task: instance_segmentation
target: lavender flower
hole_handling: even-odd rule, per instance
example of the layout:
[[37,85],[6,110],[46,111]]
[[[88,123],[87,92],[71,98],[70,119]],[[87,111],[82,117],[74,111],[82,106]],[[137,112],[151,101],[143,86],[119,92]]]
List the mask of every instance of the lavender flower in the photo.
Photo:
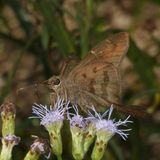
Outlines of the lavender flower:
[[[92,121],[95,125],[96,129],[96,136],[97,136],[95,144],[93,149],[92,154],[91,156],[93,160],[99,160],[102,158],[109,140],[110,140],[113,135],[117,133],[118,134],[125,140],[127,139],[128,135],[128,133],[126,133],[132,129],[121,129],[118,127],[123,126],[127,126],[127,123],[132,123],[132,121],[129,121],[130,116],[127,117],[124,121],[120,120],[116,122],[115,119],[111,120],[111,116],[113,111],[113,106],[110,106],[112,107],[103,114],[102,115],[95,110],[95,108],[92,108],[94,115],[90,112],[89,111],[89,115],[88,119]],[[108,116],[107,120],[103,118],[108,114]]]
[[80,115],[79,114],[77,105],[73,105],[75,106],[72,106],[75,112],[75,114],[73,113],[69,113],[69,111],[67,111],[67,117],[70,123],[70,127],[78,127],[82,129],[84,129],[86,126],[85,119]]
[[64,115],[65,112],[67,107],[68,107],[69,102],[65,102],[64,99],[62,99],[58,97],[57,101],[52,108],[52,106],[49,107],[49,110],[47,106],[46,106],[35,104],[34,105],[32,109],[33,112],[36,116],[30,118],[37,118],[41,120],[40,124],[44,126],[49,133],[50,138],[50,142],[52,150],[52,152],[56,155],[58,159],[61,159],[62,149],[62,142],[61,133],[61,129],[63,125]]
[[54,106],[53,108],[50,104],[49,110],[46,104],[45,106],[44,106],[40,104],[41,105],[39,105],[35,103],[32,108],[32,113],[36,115],[37,116],[33,116],[29,118],[37,118],[41,120],[40,124],[45,126],[48,125],[49,125],[55,122],[59,122],[64,120],[65,107],[63,106],[67,105],[66,106],[69,104],[64,102],[64,99],[62,99],[58,97],[57,101]]
[[85,119],[80,115],[79,115],[77,106],[75,105],[76,106],[72,106],[75,112],[75,114],[73,113],[69,113],[69,111],[67,111],[67,117],[70,123],[70,127],[72,138],[72,152],[73,156],[76,160],[80,160],[83,159],[84,153],[84,135],[86,126]]
[[[94,124],[95,122],[96,130],[98,131],[103,129],[104,130],[111,132],[113,135],[117,133],[118,134],[125,140],[126,140],[129,134],[127,132],[131,130],[132,129],[120,129],[117,127],[122,126],[127,126],[127,123],[132,123],[132,121],[128,120],[130,117],[129,115],[123,122],[121,119],[116,122],[115,119],[111,120],[111,116],[113,111],[113,107],[112,104],[109,110],[108,110],[104,113],[102,115],[95,110],[95,108],[92,108],[93,112],[94,110],[95,115],[91,114],[91,112],[89,112],[89,116],[88,119],[90,119]],[[107,120],[103,118],[108,114],[108,116]]]

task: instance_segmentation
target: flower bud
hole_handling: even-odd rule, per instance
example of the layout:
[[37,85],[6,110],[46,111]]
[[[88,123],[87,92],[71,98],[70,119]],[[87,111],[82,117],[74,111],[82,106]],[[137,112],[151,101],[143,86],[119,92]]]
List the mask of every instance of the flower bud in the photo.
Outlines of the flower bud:
[[44,154],[49,153],[49,157],[50,155],[50,148],[48,143],[47,140],[40,138],[37,137],[34,141],[34,143],[30,146],[30,150],[29,151],[25,157],[24,160],[35,160],[39,159],[40,155]]
[[[84,118],[78,114],[78,110],[77,106],[73,106],[74,111],[76,112],[75,114],[71,113],[70,114],[68,110],[68,119],[70,122],[70,129],[72,137],[72,154],[74,158],[74,159],[79,160],[83,159],[84,155],[84,135],[86,126]],[[72,118],[71,116],[72,114]]]
[[50,139],[50,143],[52,150],[52,152],[56,155],[58,159],[61,159],[62,151],[62,144],[61,131],[63,124],[65,108],[65,105],[68,105],[68,103],[65,103],[63,99],[58,98],[57,102],[54,104],[53,109],[51,105],[49,109],[47,108],[49,107],[45,106],[36,104],[35,103],[32,109],[34,115],[35,114],[36,116],[32,118],[38,118],[42,121],[39,123],[44,126],[48,132],[49,134]]
[[4,137],[8,135],[14,135],[15,129],[15,118],[16,112],[14,104],[9,102],[5,102],[5,103],[1,105],[1,110],[2,126],[2,136]]

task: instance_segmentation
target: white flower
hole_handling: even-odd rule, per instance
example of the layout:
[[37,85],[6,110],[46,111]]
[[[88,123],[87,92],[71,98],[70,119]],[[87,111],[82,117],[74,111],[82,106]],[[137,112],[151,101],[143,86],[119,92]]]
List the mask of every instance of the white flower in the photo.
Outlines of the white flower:
[[65,103],[64,101],[65,100],[58,97],[57,101],[52,108],[51,104],[49,108],[48,108],[46,104],[45,106],[40,104],[39,105],[35,103],[32,108],[32,113],[36,115],[37,116],[29,117],[32,118],[37,118],[41,120],[41,125],[48,125],[58,121],[63,121],[64,119],[64,114],[66,110],[65,106],[66,107],[67,107],[69,103],[70,102]]
[[[113,107],[112,104],[109,110],[108,110],[103,114],[102,115],[96,111],[94,107],[92,107],[92,109],[94,113],[94,116],[90,111],[89,113],[89,117],[87,119],[94,123],[96,127],[97,132],[98,131],[103,129],[104,130],[111,132],[113,135],[117,133],[118,134],[125,140],[126,140],[129,134],[127,132],[131,130],[132,129],[120,129],[119,126],[127,126],[127,123],[132,123],[132,121],[129,121],[130,116],[127,117],[124,121],[120,120],[116,122],[114,118],[112,121],[111,116],[111,115],[113,111]],[[108,116],[107,120],[103,118],[108,114]]]

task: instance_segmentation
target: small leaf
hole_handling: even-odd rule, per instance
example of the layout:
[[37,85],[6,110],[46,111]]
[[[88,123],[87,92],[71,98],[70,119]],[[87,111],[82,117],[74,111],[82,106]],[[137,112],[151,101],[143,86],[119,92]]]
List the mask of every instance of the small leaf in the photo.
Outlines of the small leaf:
[[50,35],[49,35],[47,27],[44,25],[43,26],[41,36],[41,42],[45,50],[46,49],[48,48],[48,47]]

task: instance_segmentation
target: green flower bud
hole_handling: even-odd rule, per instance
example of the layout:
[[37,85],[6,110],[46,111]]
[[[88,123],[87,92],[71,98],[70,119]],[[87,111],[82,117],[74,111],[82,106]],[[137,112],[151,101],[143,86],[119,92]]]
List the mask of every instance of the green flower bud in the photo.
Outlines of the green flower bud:
[[[113,135],[117,133],[118,134],[119,134],[125,141],[128,136],[128,133],[125,132],[127,132],[131,130],[132,129],[120,129],[117,127],[122,126],[126,126],[128,122],[129,123],[131,123],[133,122],[128,120],[130,116],[127,117],[124,121],[120,120],[116,122],[115,119],[113,120],[110,119],[113,109],[112,105],[111,108],[108,110],[102,115],[99,112],[98,114],[94,108],[92,110],[94,111],[95,115],[91,114],[90,115],[89,119],[95,124],[96,130],[96,139],[95,144],[93,149],[92,154],[91,156],[92,160],[101,160],[101,159],[103,156],[107,145],[109,140],[111,139]],[[103,118],[107,115],[108,112],[108,116],[107,120]]]
[[2,136],[4,137],[8,135],[14,135],[15,129],[15,118],[16,112],[14,104],[10,103],[11,102],[7,102],[1,105],[1,110],[2,126]]
[[83,159],[84,155],[84,135],[86,126],[85,119],[81,116],[79,115],[77,106],[72,106],[75,112],[75,114],[71,113],[70,114],[68,110],[67,113],[68,119],[70,122],[70,129],[72,137],[72,154],[74,158],[74,159],[79,160]]

